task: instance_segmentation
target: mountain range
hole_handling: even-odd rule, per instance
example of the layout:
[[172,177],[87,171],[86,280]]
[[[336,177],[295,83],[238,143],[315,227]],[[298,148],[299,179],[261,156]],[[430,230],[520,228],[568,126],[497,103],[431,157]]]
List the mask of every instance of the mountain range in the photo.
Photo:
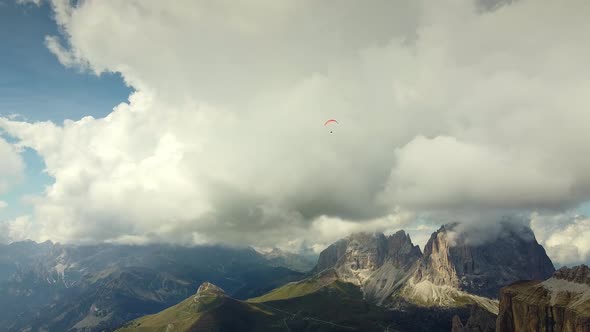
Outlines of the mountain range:
[[473,235],[460,224],[444,225],[433,233],[422,251],[403,230],[387,236],[381,233],[355,233],[334,243],[321,252],[313,267],[309,256],[301,256],[276,249],[260,252],[253,249],[210,246],[185,247],[161,245],[136,246],[107,244],[78,246],[27,241],[0,245],[0,331],[86,331],[245,331],[451,331],[455,332],[530,331],[588,331],[590,327],[590,269],[585,266],[555,270],[551,261],[529,227],[502,222],[498,234],[474,241]]
[[177,246],[154,245],[142,246],[112,245],[107,244],[87,246],[61,245],[50,242],[38,243],[27,241],[0,246],[0,331],[109,331],[121,326],[125,322],[143,315],[157,312],[175,304],[189,296],[205,281],[210,281],[224,288],[231,296],[243,299],[259,295],[285,283],[302,278],[304,274],[282,267],[278,267],[252,248],[233,248],[218,246],[202,246],[189,248]]
[[[403,231],[387,236],[380,233],[360,233],[351,235],[331,245],[320,254],[317,264],[305,279],[289,283],[263,295],[244,301],[234,300],[215,286],[205,286],[217,290],[214,295],[203,297],[197,294],[178,305],[154,315],[147,316],[128,323],[122,331],[233,331],[228,326],[240,326],[240,331],[447,331],[460,328],[466,331],[493,331],[499,310],[498,294],[502,287],[519,280],[548,279],[555,271],[551,261],[528,227],[504,223],[499,235],[482,243],[470,244],[469,234],[461,232],[457,224],[445,225],[432,234],[423,252],[411,242],[410,236]],[[206,298],[212,306],[200,303]],[[179,325],[181,321],[191,324]]]
[[270,265],[277,267],[282,267],[290,269],[294,271],[303,272],[307,272],[313,269],[316,263],[317,259],[317,255],[307,254],[298,254],[287,252],[277,248],[273,248],[272,250],[268,251],[261,251],[260,253],[266,258]]

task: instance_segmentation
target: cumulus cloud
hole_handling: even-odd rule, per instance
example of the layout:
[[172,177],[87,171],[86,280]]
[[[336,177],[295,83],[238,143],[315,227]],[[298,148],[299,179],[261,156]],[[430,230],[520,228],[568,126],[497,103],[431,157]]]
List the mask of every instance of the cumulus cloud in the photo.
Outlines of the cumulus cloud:
[[549,255],[557,265],[573,265],[581,263],[590,264],[590,258],[590,222],[590,218],[579,214],[569,213],[552,214],[544,213],[534,213],[531,218],[531,226],[535,233],[539,241],[546,249]]
[[0,210],[6,208],[8,205],[5,201],[0,201]]
[[45,44],[49,51],[55,55],[60,63],[67,67],[72,67],[76,65],[80,65],[80,63],[69,50],[63,47],[58,37],[56,36],[45,36]]
[[[258,0],[236,5],[235,1],[103,1],[82,1],[73,6],[68,0],[53,0],[52,5],[64,36],[49,36],[45,43],[64,65],[84,68],[96,73],[116,71],[137,91],[105,118],[88,118],[56,124],[0,119],[0,127],[40,153],[55,183],[35,203],[35,214],[30,218],[36,238],[63,241],[110,241],[121,242],[170,241],[189,244],[210,241],[263,245],[285,244],[296,236],[319,246],[346,231],[384,229],[418,213],[444,213],[449,216],[501,215],[508,211],[570,208],[590,198],[590,134],[586,129],[590,119],[586,59],[590,57],[589,2],[573,0],[566,7],[554,1],[458,1],[373,0],[370,5],[351,0],[331,2],[309,0],[288,2]],[[332,135],[322,127],[326,118],[337,118],[339,122]]]
[[30,235],[34,233],[32,229],[34,225],[31,221],[29,216],[21,216],[9,221],[4,223],[3,227],[6,233],[4,236],[8,238],[10,242],[17,241],[21,241],[25,240],[30,239]]
[[546,166],[542,161],[531,158],[523,158],[519,152],[513,152],[506,148],[500,148],[459,141],[455,137],[440,136],[430,139],[420,136],[395,151],[396,166],[391,171],[385,198],[396,201],[405,206],[414,206],[420,208],[447,207],[453,208],[468,207],[478,211],[484,208],[534,208],[540,206],[557,207],[577,201],[571,190],[574,184],[573,179]]
[[10,144],[0,137],[0,194],[4,194],[13,186],[23,179],[24,164],[23,161],[15,146]]

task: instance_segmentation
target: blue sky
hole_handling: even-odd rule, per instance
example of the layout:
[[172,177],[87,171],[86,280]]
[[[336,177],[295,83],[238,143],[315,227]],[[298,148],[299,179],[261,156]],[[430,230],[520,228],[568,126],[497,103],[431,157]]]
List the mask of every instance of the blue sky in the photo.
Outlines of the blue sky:
[[[14,1],[0,0],[0,43],[2,47],[0,54],[0,116],[8,116],[12,114],[18,114],[29,121],[50,121],[61,124],[65,119],[77,120],[87,115],[103,117],[109,113],[113,107],[122,101],[126,101],[130,91],[118,74],[104,74],[99,77],[89,73],[84,73],[77,69],[69,69],[60,64],[54,55],[50,53],[44,44],[45,35],[58,35],[58,27],[52,19],[51,9],[46,3],[38,7],[32,4],[19,5]],[[9,207],[0,211],[0,219],[13,218],[29,211],[28,205],[21,202],[21,197],[42,192],[44,187],[53,180],[42,172],[44,168],[43,162],[33,150],[27,149],[22,153],[26,166],[25,179],[19,186],[0,196],[0,200],[7,202]]]

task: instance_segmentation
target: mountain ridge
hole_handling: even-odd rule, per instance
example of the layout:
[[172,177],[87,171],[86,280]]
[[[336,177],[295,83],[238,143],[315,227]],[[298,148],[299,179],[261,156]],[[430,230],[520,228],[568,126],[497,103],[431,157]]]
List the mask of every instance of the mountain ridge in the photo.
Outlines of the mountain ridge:
[[[536,240],[532,231],[526,226],[504,223],[500,224],[501,230],[497,238],[475,244],[468,243],[465,234],[460,232],[458,222],[441,226],[437,231],[433,232],[422,253],[418,246],[413,245],[410,236],[402,230],[388,236],[381,233],[359,233],[353,234],[332,244],[321,253],[317,264],[312,273],[333,269],[340,279],[360,286],[367,298],[383,305],[393,294],[420,305],[447,305],[471,303],[482,305],[497,314],[497,298],[501,287],[517,280],[526,279],[547,279],[555,270],[544,249]],[[506,261],[505,257],[511,257],[511,261]]]
[[5,309],[0,312],[0,326],[8,327],[7,330],[56,331],[99,331],[112,329],[136,317],[158,312],[179,302],[188,296],[203,282],[209,280],[221,285],[234,297],[247,298],[259,295],[287,282],[302,278],[303,274],[280,267],[274,267],[261,255],[252,249],[211,246],[184,247],[167,245],[132,246],[103,244],[99,245],[65,245],[49,242],[39,243],[28,241],[0,246],[0,305]]
[[[382,233],[355,233],[335,242],[320,253],[315,267],[305,275],[272,265],[271,259],[249,247],[243,250],[213,246],[196,248],[165,246],[134,247],[105,245],[72,249],[64,245],[26,243],[18,244],[10,250],[18,252],[33,251],[31,258],[19,266],[1,267],[0,292],[5,285],[19,285],[30,278],[62,298],[48,311],[30,311],[40,313],[32,323],[11,325],[14,329],[60,331],[67,326],[74,331],[95,331],[112,329],[128,321],[142,322],[143,317],[151,317],[146,322],[171,322],[179,315],[192,324],[186,328],[222,326],[226,319],[228,324],[244,324],[256,332],[257,325],[286,330],[285,326],[295,331],[306,326],[328,331],[337,330],[336,326],[347,326],[369,331],[382,331],[389,326],[400,331],[448,331],[454,322],[458,329],[463,320],[468,325],[490,326],[492,317],[498,314],[498,301],[488,295],[502,288],[502,283],[545,275],[554,271],[553,265],[529,228],[504,224],[498,238],[476,243],[470,241],[457,224],[448,224],[433,232],[423,252],[413,243],[409,234],[402,230],[387,236]],[[563,278],[587,278],[575,273],[561,271]],[[17,288],[16,298],[24,298],[28,290]],[[52,325],[45,324],[52,317],[60,317],[60,321]],[[28,272],[22,268],[46,260]],[[238,318],[234,321],[228,317],[234,310]],[[429,321],[415,321],[420,316],[429,317]],[[508,253],[514,262],[506,262],[505,258]],[[283,256],[281,252],[275,251],[271,256]],[[4,257],[0,246],[0,263]],[[341,312],[330,309],[334,304]],[[80,285],[91,285],[84,290]]]
[[[533,232],[529,227],[521,225],[504,222],[500,224],[501,232],[496,237],[482,243],[472,244],[468,242],[468,233],[457,231],[458,223],[444,225],[432,234],[425,247],[423,260],[418,270],[413,278],[416,283],[426,280],[435,285],[446,285],[476,295],[491,298],[497,298],[499,289],[503,286],[513,281],[527,279],[546,279],[555,271],[553,264],[543,248],[536,240]],[[505,259],[511,257],[510,261]]]
[[[409,235],[402,230],[388,236],[381,233],[355,233],[333,243],[320,253],[317,263],[305,279],[288,283],[260,296],[252,298],[245,302],[263,309],[275,308],[290,313],[291,317],[283,322],[284,327],[292,331],[307,331],[300,319],[303,314],[308,322],[311,318],[341,326],[322,325],[322,331],[337,331],[346,330],[342,326],[361,326],[363,331],[383,331],[391,328],[396,331],[448,331],[455,327],[456,332],[482,329],[486,331],[496,324],[495,318],[498,313],[498,301],[484,296],[488,294],[489,288],[478,288],[479,284],[466,282],[489,276],[489,271],[497,271],[499,278],[491,287],[500,288],[503,280],[517,278],[522,275],[533,277],[555,269],[542,248],[526,228],[521,235],[514,232],[519,228],[509,225],[500,235],[507,237],[474,244],[465,242],[458,233],[457,224],[443,226],[433,233],[423,253],[413,244]],[[516,261],[528,259],[541,263],[539,270],[527,271],[530,265],[525,265],[521,271],[510,264],[501,263],[499,257],[509,251]],[[337,307],[340,311],[333,311],[330,307]],[[470,293],[474,290],[482,295]],[[499,250],[496,246],[506,246]],[[463,327],[462,321],[468,322]]]

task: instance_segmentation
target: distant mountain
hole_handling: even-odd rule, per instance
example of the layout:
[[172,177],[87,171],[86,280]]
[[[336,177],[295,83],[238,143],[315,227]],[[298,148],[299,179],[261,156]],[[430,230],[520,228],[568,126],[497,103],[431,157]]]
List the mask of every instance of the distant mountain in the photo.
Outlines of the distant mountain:
[[322,252],[313,271],[315,273],[332,269],[340,280],[359,286],[367,299],[378,304],[391,305],[398,305],[400,299],[422,306],[436,306],[449,307],[476,304],[485,307],[492,312],[497,313],[497,299],[500,288],[514,281],[525,279],[547,279],[554,270],[553,265],[542,246],[538,244],[530,228],[506,223],[502,225],[502,231],[496,239],[475,245],[468,244],[467,235],[458,229],[458,224],[446,225],[434,232],[427,243],[423,255],[418,247],[413,245],[409,236],[403,230],[387,237],[380,233],[370,234],[354,234],[331,245]]
[[590,267],[582,265],[571,268],[562,268],[554,273],[550,279],[543,281],[521,281],[502,288],[500,298],[500,311],[495,331],[504,332],[527,332],[531,331],[574,332],[585,332],[590,331]]
[[317,260],[317,256],[309,255],[304,255],[287,252],[281,250],[277,248],[273,248],[270,252],[260,252],[268,261],[272,266],[278,267],[282,267],[287,268],[294,271],[303,272],[308,272],[313,269],[316,264]]
[[425,247],[423,259],[413,281],[418,282],[428,282],[435,285],[448,286],[473,294],[497,299],[499,288],[518,280],[543,280],[550,277],[555,270],[543,247],[537,242],[531,229],[525,226],[504,223],[500,234],[492,241],[476,245],[467,243],[468,234],[455,232],[458,224],[447,225],[442,227],[432,235]]
[[358,233],[337,241],[322,252],[315,267],[304,280],[288,283],[261,296],[242,302],[226,299],[217,307],[183,316],[188,310],[176,307],[134,321],[123,331],[149,331],[150,322],[157,321],[161,330],[166,326],[176,328],[175,317],[184,317],[182,321],[188,321],[220,331],[232,331],[220,327],[223,322],[233,322],[237,316],[246,327],[242,331],[272,331],[276,329],[288,331],[445,331],[465,332],[494,330],[498,306],[497,295],[501,286],[520,279],[545,278],[554,271],[553,266],[542,247],[537,243],[531,230],[525,227],[503,224],[499,236],[486,242],[468,242],[469,234],[463,233],[457,224],[443,226],[432,235],[423,254],[403,230],[391,235]]
[[303,274],[283,268],[272,266],[266,258],[250,248],[232,248],[217,246],[201,246],[191,248],[159,245],[141,246],[106,245],[84,246],[68,246],[47,242],[39,244],[31,241],[0,245],[0,308],[0,331],[94,331],[111,330],[134,318],[157,312],[177,303],[191,294],[203,281],[210,280],[227,290],[228,294],[238,298],[247,298],[261,294],[287,282],[301,278]]
[[502,230],[496,238],[473,242],[458,224],[444,226],[432,234],[423,254],[403,230],[391,235],[358,233],[337,241],[321,253],[314,268],[305,275],[276,265],[287,265],[289,255],[278,251],[265,256],[250,248],[241,249],[213,246],[188,248],[169,246],[63,246],[58,244],[26,242],[0,247],[0,304],[7,309],[0,311],[0,325],[7,331],[110,331],[129,321],[121,331],[190,331],[197,330],[230,331],[388,331],[489,331],[494,326],[498,308],[497,295],[501,287],[520,279],[545,279],[555,272],[552,263],[527,227],[501,223]]
[[118,331],[122,332],[133,331],[153,332],[166,331],[186,332],[193,331],[284,331],[282,317],[276,317],[270,312],[261,309],[251,304],[230,298],[223,290],[208,282],[202,284],[195,295],[188,298],[180,303],[157,314],[146,316],[128,323]]
[[400,231],[388,237],[380,233],[369,234],[361,233],[354,234],[333,244],[324,250],[320,255],[318,263],[312,272],[317,273],[332,269],[341,281],[348,282],[360,287],[368,299],[380,304],[388,298],[405,283],[415,269],[422,255],[418,246],[413,245],[409,236],[404,231]]
[[[462,305],[465,301],[485,306],[492,312],[497,313],[497,309],[491,309],[491,302],[486,300],[498,298],[500,288],[515,281],[522,280],[543,280],[551,276],[554,271],[553,265],[542,246],[537,242],[531,229],[525,226],[503,223],[501,232],[495,239],[474,245],[467,242],[469,235],[458,230],[458,224],[444,225],[432,235],[425,247],[424,255],[417,269],[401,291],[402,296],[412,302],[424,305]],[[497,308],[497,304],[492,305]]]
[[[388,309],[388,315],[411,316],[419,312],[432,314],[433,324],[429,329],[444,327],[448,331],[452,326],[451,318],[457,314],[456,320],[466,322],[466,328],[483,331],[494,326],[498,308],[497,298],[501,287],[521,279],[546,279],[554,270],[553,265],[542,247],[537,242],[532,231],[527,227],[504,223],[497,238],[471,245],[467,240],[468,234],[462,233],[457,224],[447,225],[433,233],[422,254],[417,246],[413,245],[409,236],[402,230],[388,237],[380,233],[368,234],[354,234],[331,245],[321,253],[316,267],[312,270],[314,276],[301,281],[291,283],[253,300],[262,302],[288,300],[313,294],[336,281],[349,283],[358,287],[365,301]],[[419,331],[420,326],[404,325],[398,322],[397,327],[401,331]]]
[[[429,288],[432,293],[426,293],[425,289],[416,287],[410,280],[414,279],[425,259],[419,248],[412,243],[410,236],[402,230],[392,235],[357,233],[338,241],[327,248],[320,255],[317,266],[313,270],[314,275],[304,280],[290,283],[251,301],[258,302],[294,301],[299,298],[313,296],[324,290],[335,282],[344,282],[357,287],[366,306],[378,306],[380,314],[379,326],[389,327],[396,331],[450,331],[452,317],[456,315],[463,320],[469,319],[470,305],[477,304],[490,312],[492,326],[497,312],[497,301],[470,294],[450,285],[440,285]],[[446,301],[437,301],[444,294]],[[432,296],[423,298],[422,294]],[[421,319],[411,319],[417,317],[425,317]]]
[[[284,331],[296,332],[315,331],[329,332],[350,331],[376,332],[389,331],[449,331],[451,317],[448,312],[429,309],[425,310],[420,308],[410,312],[400,312],[390,311],[365,301],[359,287],[335,279],[330,275],[323,275],[321,281],[322,287],[312,290],[300,288],[290,289],[291,294],[274,294],[267,298],[258,298],[246,301],[239,301],[231,298],[214,286],[208,283],[203,284],[195,294],[177,305],[153,315],[146,316],[127,323],[117,332],[148,332],[165,331],[186,332],[190,331],[249,332]],[[467,310],[460,313],[463,318],[467,315]],[[210,288],[213,292],[203,291]]]
[[[195,294],[182,302],[157,314],[143,317],[126,324],[117,332],[126,332],[139,331],[145,332],[168,331],[182,332],[195,331],[238,331],[242,332],[291,331],[383,331],[380,326],[368,318],[379,313],[365,307],[358,291],[344,283],[336,282],[320,292],[306,297],[297,298],[295,304],[291,301],[261,303],[263,302],[239,301],[231,298],[217,287],[209,283],[204,283]],[[331,317],[325,321],[322,316],[309,316],[310,311],[315,311],[319,308]],[[352,312],[349,308],[352,303],[356,304],[358,311]],[[352,325],[340,325],[347,323],[342,320],[353,320]]]

